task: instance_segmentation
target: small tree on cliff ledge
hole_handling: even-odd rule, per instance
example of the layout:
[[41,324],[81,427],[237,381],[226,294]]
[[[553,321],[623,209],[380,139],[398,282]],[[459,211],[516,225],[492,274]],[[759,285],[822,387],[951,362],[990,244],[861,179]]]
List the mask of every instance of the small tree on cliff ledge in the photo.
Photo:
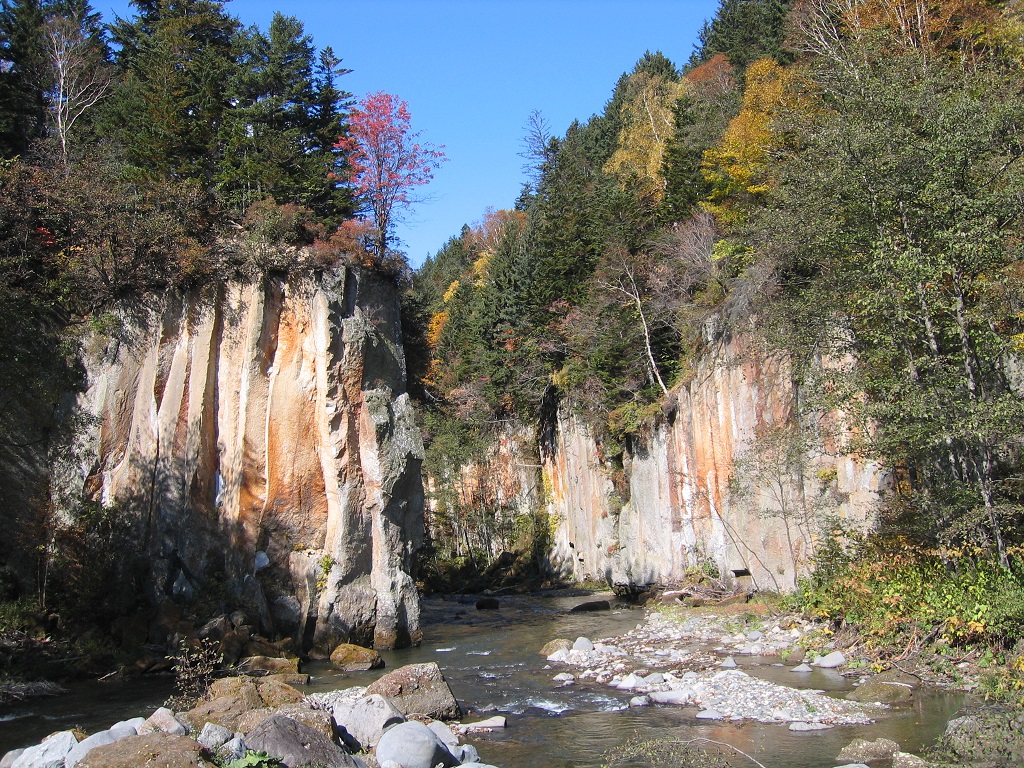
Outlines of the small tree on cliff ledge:
[[401,211],[418,200],[410,193],[416,188],[427,184],[433,179],[433,173],[446,159],[441,147],[416,142],[420,133],[411,131],[411,120],[407,102],[385,92],[366,95],[350,116],[350,135],[339,140],[337,147],[351,152],[352,177],[357,193],[370,212],[377,230],[371,242],[371,249],[378,258],[384,258],[393,239],[393,227],[399,220]]

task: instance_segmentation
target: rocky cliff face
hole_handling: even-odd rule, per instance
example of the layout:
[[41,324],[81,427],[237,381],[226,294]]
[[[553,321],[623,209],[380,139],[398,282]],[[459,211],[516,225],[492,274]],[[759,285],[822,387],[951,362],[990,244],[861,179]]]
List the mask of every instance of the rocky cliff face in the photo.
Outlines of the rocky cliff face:
[[271,277],[149,299],[121,307],[120,333],[93,339],[85,361],[89,386],[76,405],[92,419],[73,447],[59,451],[54,471],[58,496],[89,495],[137,514],[139,546],[151,563],[150,598],[188,602],[216,584],[258,616],[261,629],[299,637],[304,647],[326,649],[344,638],[385,648],[419,643],[419,603],[412,577],[413,555],[421,540],[423,496],[420,474],[423,448],[406,389],[397,294],[390,282],[369,273],[340,267],[323,275],[286,280]]
[[[622,468],[609,465],[586,425],[563,407],[558,414],[557,427],[544,459],[544,480],[555,536],[553,563],[566,575],[635,584],[680,580],[687,568],[710,563],[726,576],[741,575],[760,589],[787,590],[806,569],[820,528],[833,517],[858,527],[867,524],[886,478],[875,465],[839,451],[826,451],[792,429],[798,392],[784,363],[748,353],[741,339],[718,340],[700,363],[691,383],[676,392],[676,401],[662,422],[628,448]],[[824,424],[842,427],[841,414],[826,414]]]

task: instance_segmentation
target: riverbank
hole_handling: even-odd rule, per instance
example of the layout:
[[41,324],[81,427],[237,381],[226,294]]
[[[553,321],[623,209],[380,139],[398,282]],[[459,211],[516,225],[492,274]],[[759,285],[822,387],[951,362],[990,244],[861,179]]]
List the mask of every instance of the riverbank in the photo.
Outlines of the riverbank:
[[[741,653],[743,644],[757,644],[746,636],[762,630],[761,650],[785,633],[787,643],[809,645],[822,652],[833,637],[816,631],[821,625],[795,618],[799,626],[757,629],[758,622],[786,620],[753,603],[720,608],[639,610],[616,603],[613,595],[500,596],[497,609],[478,609],[475,595],[423,600],[424,643],[420,648],[381,652],[386,669],[343,674],[322,661],[305,664],[302,671],[313,675],[308,685],[296,687],[305,695],[369,686],[386,672],[408,664],[437,662],[464,712],[464,723],[505,716],[508,728],[470,736],[484,761],[505,768],[589,768],[606,764],[609,754],[634,739],[684,741],[703,738],[724,742],[751,755],[770,768],[832,768],[840,752],[858,737],[870,742],[888,738],[907,752],[922,754],[942,735],[948,721],[962,713],[965,697],[926,685],[915,688],[913,701],[891,706],[869,724],[834,723],[832,728],[813,731],[789,730],[790,723],[743,719],[697,720],[698,708],[666,704],[630,708],[629,703],[641,691],[610,686],[617,673],[623,679],[636,670],[654,675],[658,670],[711,676],[731,668],[720,666],[730,655],[753,685],[767,682],[801,692],[824,691],[829,699],[842,702],[872,670],[860,667],[851,674],[812,665],[811,673],[791,673],[779,655]],[[161,680],[95,682],[66,696],[0,710],[0,752],[56,730],[80,726],[88,734],[105,729],[113,722],[151,713],[171,692],[165,689],[157,695],[147,689]],[[629,669],[615,670],[602,682],[584,674],[588,669],[549,661],[537,652],[548,640],[560,637],[573,642],[579,636],[619,643],[640,661]],[[597,599],[609,599],[612,609],[593,613],[571,613],[574,606]],[[572,686],[552,679],[561,672],[574,675]],[[686,660],[670,654],[689,650]],[[663,765],[657,760],[630,765]],[[674,634],[694,618],[678,638]]]

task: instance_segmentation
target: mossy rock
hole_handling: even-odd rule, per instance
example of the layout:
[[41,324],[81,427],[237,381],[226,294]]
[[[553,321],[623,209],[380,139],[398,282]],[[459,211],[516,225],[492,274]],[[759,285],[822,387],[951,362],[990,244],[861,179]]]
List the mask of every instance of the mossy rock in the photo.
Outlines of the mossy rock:
[[332,666],[342,671],[363,671],[376,669],[384,667],[384,660],[377,651],[353,644],[343,643],[335,648],[330,657]]
[[573,645],[572,641],[565,639],[554,639],[545,644],[540,650],[540,655],[547,657],[561,650],[570,650]]

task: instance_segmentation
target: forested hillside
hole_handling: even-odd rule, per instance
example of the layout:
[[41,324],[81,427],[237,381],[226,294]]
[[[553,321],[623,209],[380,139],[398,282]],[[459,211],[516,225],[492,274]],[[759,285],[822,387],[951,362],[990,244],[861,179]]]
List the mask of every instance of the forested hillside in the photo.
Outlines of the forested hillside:
[[[871,596],[849,586],[875,584],[876,547],[914,568],[945,570],[991,586],[998,609],[978,617],[971,633],[1004,637],[1019,630],[1020,612],[1009,607],[1018,584],[1023,529],[1019,439],[1024,434],[1021,215],[1024,204],[1024,92],[1024,17],[1019,3],[982,0],[724,0],[684,67],[649,51],[617,82],[603,111],[552,137],[541,115],[532,115],[525,140],[533,174],[512,211],[492,211],[454,237],[417,273],[414,297],[425,329],[422,379],[429,467],[438,494],[461,480],[460,467],[481,459],[506,426],[542,424],[553,403],[567,404],[593,428],[611,465],[673,411],[677,389],[687,384],[712,338],[744,333],[765,353],[786,358],[803,402],[789,438],[877,460],[892,478],[875,538],[832,540],[830,586],[817,582],[818,609],[855,614]],[[920,618],[916,598],[930,617],[949,616],[954,593],[925,597],[918,574],[891,588],[906,620]],[[434,507],[436,525],[459,515],[466,494],[449,493]],[[843,413],[846,427],[829,435],[814,414]]]

